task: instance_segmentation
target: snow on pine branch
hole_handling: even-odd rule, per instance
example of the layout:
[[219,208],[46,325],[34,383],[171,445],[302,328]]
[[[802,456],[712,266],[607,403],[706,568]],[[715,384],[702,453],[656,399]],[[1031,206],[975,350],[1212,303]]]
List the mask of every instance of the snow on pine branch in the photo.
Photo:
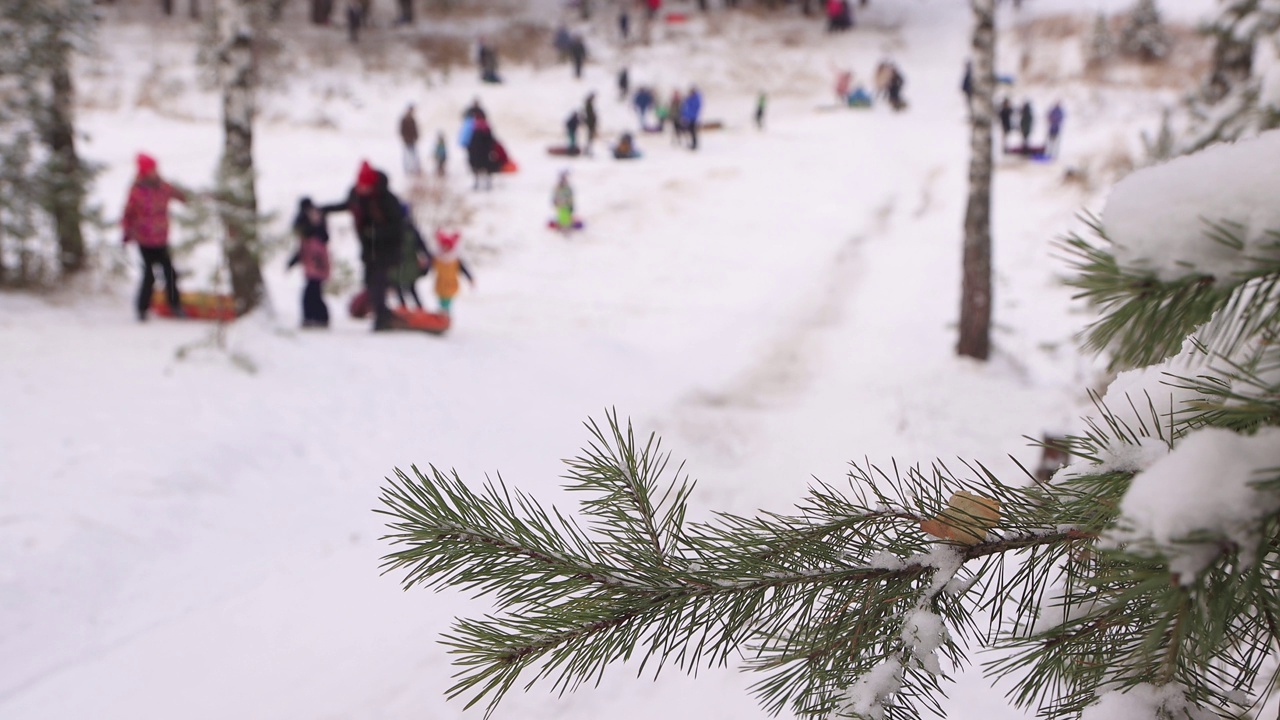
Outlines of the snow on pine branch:
[[[1250,436],[1219,428],[1202,428],[1189,433],[1166,455],[1135,476],[1122,502],[1120,528],[1105,538],[1115,543],[1129,543],[1133,551],[1152,545],[1168,557],[1171,572],[1177,575],[1183,584],[1189,584],[1220,552],[1219,541],[1227,540],[1239,547],[1247,565],[1251,549],[1258,547],[1260,525],[1264,518],[1280,509],[1280,496],[1259,490],[1255,484],[1274,475],[1280,467],[1280,428],[1265,428]],[[1186,541],[1192,535],[1205,538],[1200,542]]]
[[[1277,233],[1280,228],[1280,129],[1243,142],[1217,145],[1132,174],[1114,185],[1101,217],[1114,246],[1116,258],[1123,268],[1154,273],[1162,281],[1170,282],[1190,275],[1208,274],[1221,281],[1250,268],[1249,258],[1280,259]],[[1240,249],[1210,237],[1214,224],[1231,223],[1232,235],[1243,244]]]

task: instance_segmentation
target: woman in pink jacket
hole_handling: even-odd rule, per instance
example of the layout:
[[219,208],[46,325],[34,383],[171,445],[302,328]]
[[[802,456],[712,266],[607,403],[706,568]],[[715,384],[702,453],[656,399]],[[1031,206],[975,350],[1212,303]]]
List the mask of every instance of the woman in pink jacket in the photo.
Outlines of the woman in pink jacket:
[[136,307],[139,321],[145,321],[150,308],[155,279],[153,266],[160,265],[165,280],[166,300],[175,318],[183,316],[176,276],[168,246],[168,202],[173,199],[186,203],[186,195],[160,178],[155,160],[148,155],[139,153],[137,157],[137,175],[129,193],[122,219],[123,243],[136,242],[141,253],[143,274]]

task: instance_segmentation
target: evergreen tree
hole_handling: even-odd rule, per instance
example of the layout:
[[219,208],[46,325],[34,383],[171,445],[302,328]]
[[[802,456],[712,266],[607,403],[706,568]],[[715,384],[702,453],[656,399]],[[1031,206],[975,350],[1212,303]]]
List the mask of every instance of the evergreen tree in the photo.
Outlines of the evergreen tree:
[[1276,41],[1280,32],[1280,4],[1272,0],[1229,0],[1214,21],[1205,28],[1213,42],[1211,70],[1198,90],[1188,96],[1184,104],[1179,135],[1184,138],[1169,149],[1168,154],[1155,159],[1197,151],[1214,143],[1234,140],[1280,126],[1280,107],[1264,97],[1263,86],[1264,78],[1254,72],[1254,58],[1259,41]]
[[1111,29],[1109,20],[1103,13],[1099,13],[1096,17],[1086,48],[1086,60],[1089,66],[1097,67],[1109,62],[1116,53],[1116,41]]
[[1280,313],[1280,216],[1276,175],[1255,159],[1280,154],[1280,131],[1252,141],[1213,149],[1132,174],[1117,184],[1093,232],[1063,240],[1078,273],[1072,282],[1101,313],[1087,337],[1124,368],[1082,433],[1065,441],[1077,460],[1045,482],[1002,482],[982,463],[882,468],[857,464],[846,486],[818,484],[792,514],[720,515],[706,523],[685,522],[691,486],[652,437],[644,441],[612,414],[581,457],[569,461],[566,488],[582,498],[577,516],[556,510],[495,480],[478,490],[435,468],[398,474],[382,494],[393,546],[385,570],[404,572],[404,586],[459,587],[491,597],[499,613],[457,622],[445,639],[460,669],[450,693],[493,705],[523,677],[565,690],[593,681],[611,663],[638,656],[649,668],[694,669],[739,660],[763,677],[754,687],[767,711],[790,709],[801,717],[911,718],[938,711],[943,680],[977,646],[1000,650],[984,667],[989,675],[1015,680],[1010,700],[1047,718],[1156,720],[1240,717],[1268,697],[1280,657]]
[[1155,0],[1139,0],[1130,14],[1121,34],[1121,49],[1125,54],[1139,59],[1145,62],[1149,62],[1165,59],[1170,49],[1170,42],[1158,9]]
[[[0,157],[0,282],[30,282],[81,269],[87,260],[83,228],[87,211],[85,203],[93,172],[77,155],[74,116],[74,89],[71,67],[76,51],[87,49],[96,21],[90,0],[13,0],[0,5]],[[56,246],[44,239],[51,234]]]

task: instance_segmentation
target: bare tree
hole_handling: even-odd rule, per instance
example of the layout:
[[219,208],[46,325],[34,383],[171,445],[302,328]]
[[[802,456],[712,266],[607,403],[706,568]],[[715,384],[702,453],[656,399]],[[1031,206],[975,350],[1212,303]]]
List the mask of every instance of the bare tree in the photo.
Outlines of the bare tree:
[[991,274],[991,240],[990,223],[994,101],[994,68],[995,46],[994,0],[970,0],[974,18],[972,41],[972,94],[969,105],[971,140],[971,154],[969,172],[969,193],[964,225],[962,292],[957,354],[983,360],[989,357],[992,297]]
[[222,93],[224,144],[218,179],[219,212],[225,231],[224,249],[237,313],[244,314],[261,302],[263,283],[259,261],[260,233],[256,194],[253,152],[253,126],[256,108],[255,90],[257,70],[254,49],[254,38],[260,12],[258,0],[217,0],[218,75]]

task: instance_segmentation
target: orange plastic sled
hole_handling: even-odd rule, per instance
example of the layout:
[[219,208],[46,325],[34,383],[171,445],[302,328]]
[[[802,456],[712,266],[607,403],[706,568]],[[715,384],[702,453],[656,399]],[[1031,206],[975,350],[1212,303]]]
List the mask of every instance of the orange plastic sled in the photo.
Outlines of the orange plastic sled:
[[[237,319],[234,300],[231,295],[206,292],[181,292],[180,301],[185,318],[192,319],[222,321],[229,321]],[[152,309],[159,317],[173,317],[173,312],[167,302],[164,292],[157,290],[152,295]]]

